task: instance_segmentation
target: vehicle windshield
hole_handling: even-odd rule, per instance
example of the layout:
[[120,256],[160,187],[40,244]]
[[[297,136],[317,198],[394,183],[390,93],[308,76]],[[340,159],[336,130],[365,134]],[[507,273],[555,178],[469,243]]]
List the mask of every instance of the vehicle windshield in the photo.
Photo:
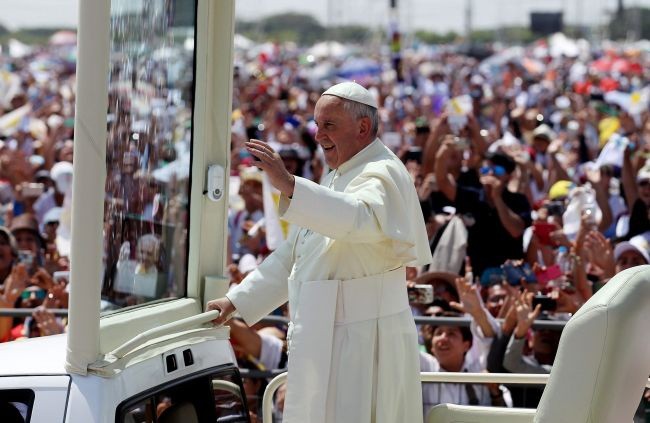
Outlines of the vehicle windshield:
[[121,308],[161,299],[183,297],[186,293],[190,191],[190,174],[193,122],[196,1],[142,0],[111,0],[110,55],[108,98],[105,201],[103,236],[103,264],[102,297],[105,309]]

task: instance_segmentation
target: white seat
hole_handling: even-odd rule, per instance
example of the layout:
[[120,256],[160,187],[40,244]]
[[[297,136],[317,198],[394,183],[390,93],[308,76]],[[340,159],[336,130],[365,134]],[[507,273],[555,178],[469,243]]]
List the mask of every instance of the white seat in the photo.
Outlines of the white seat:
[[440,404],[432,408],[427,416],[427,423],[532,423],[536,411],[532,409],[487,407],[479,406],[469,406],[450,404]]
[[585,304],[568,323],[563,332],[548,384],[545,389],[535,416],[535,423],[620,423],[631,422],[641,398],[650,370],[650,266],[645,265],[625,270],[614,277]]
[[564,329],[550,377],[537,410],[532,410],[461,406],[448,404],[442,404],[433,408],[426,419],[428,423],[618,423],[631,422],[640,400],[650,371],[650,338],[648,334],[650,323],[650,266],[638,266],[619,273],[602,288],[573,316]]

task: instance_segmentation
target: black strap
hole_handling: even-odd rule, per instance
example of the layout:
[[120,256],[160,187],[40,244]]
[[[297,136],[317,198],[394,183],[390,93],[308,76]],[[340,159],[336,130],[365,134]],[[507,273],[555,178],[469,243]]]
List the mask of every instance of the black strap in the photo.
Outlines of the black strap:
[[[468,383],[467,382],[464,386],[469,400],[469,405],[479,405],[479,400],[473,385]],[[462,371],[467,372],[467,368]]]
[[479,405],[479,400],[477,396],[476,392],[472,384],[465,384],[465,387],[467,395],[469,399],[469,405]]

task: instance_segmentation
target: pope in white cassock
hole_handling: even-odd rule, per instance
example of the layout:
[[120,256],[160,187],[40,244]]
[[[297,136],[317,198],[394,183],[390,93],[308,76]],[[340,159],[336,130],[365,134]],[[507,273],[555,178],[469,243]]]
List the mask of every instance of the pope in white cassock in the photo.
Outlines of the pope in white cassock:
[[263,141],[251,140],[245,146],[259,161],[256,165],[266,172],[272,184],[281,192],[280,216],[295,226],[287,240],[225,297],[210,301],[207,309],[221,311],[217,324],[223,323],[236,309],[250,326],[288,300],[290,312],[288,380],[283,423],[368,423],[423,422],[417,334],[407,297],[404,266],[419,266],[431,262],[431,256],[424,223],[413,181],[400,160],[377,138],[378,116],[376,101],[366,89],[353,82],[343,82],[325,91],[316,104],[315,119],[318,128],[316,140],[324,150],[326,162],[333,169],[320,184],[287,173],[279,155]]

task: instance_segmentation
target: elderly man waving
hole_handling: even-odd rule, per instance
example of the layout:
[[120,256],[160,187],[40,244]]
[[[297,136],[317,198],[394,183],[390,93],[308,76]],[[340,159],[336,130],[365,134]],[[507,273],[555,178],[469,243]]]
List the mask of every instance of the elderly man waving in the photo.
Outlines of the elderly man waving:
[[325,91],[315,106],[315,120],[318,127],[316,139],[323,149],[327,163],[333,170],[320,185],[288,173],[279,155],[263,141],[251,140],[246,145],[249,152],[258,159],[257,166],[267,173],[271,182],[281,193],[280,215],[296,227],[285,242],[239,285],[222,298],[208,302],[208,309],[222,311],[217,323],[223,323],[236,308],[248,324],[252,324],[288,300],[291,314],[288,381],[283,423],[322,423],[418,422],[423,421],[417,336],[406,293],[405,266],[419,266],[431,262],[431,257],[423,219],[413,182],[403,164],[377,137],[378,114],[376,101],[366,89],[353,82],[343,82]]

